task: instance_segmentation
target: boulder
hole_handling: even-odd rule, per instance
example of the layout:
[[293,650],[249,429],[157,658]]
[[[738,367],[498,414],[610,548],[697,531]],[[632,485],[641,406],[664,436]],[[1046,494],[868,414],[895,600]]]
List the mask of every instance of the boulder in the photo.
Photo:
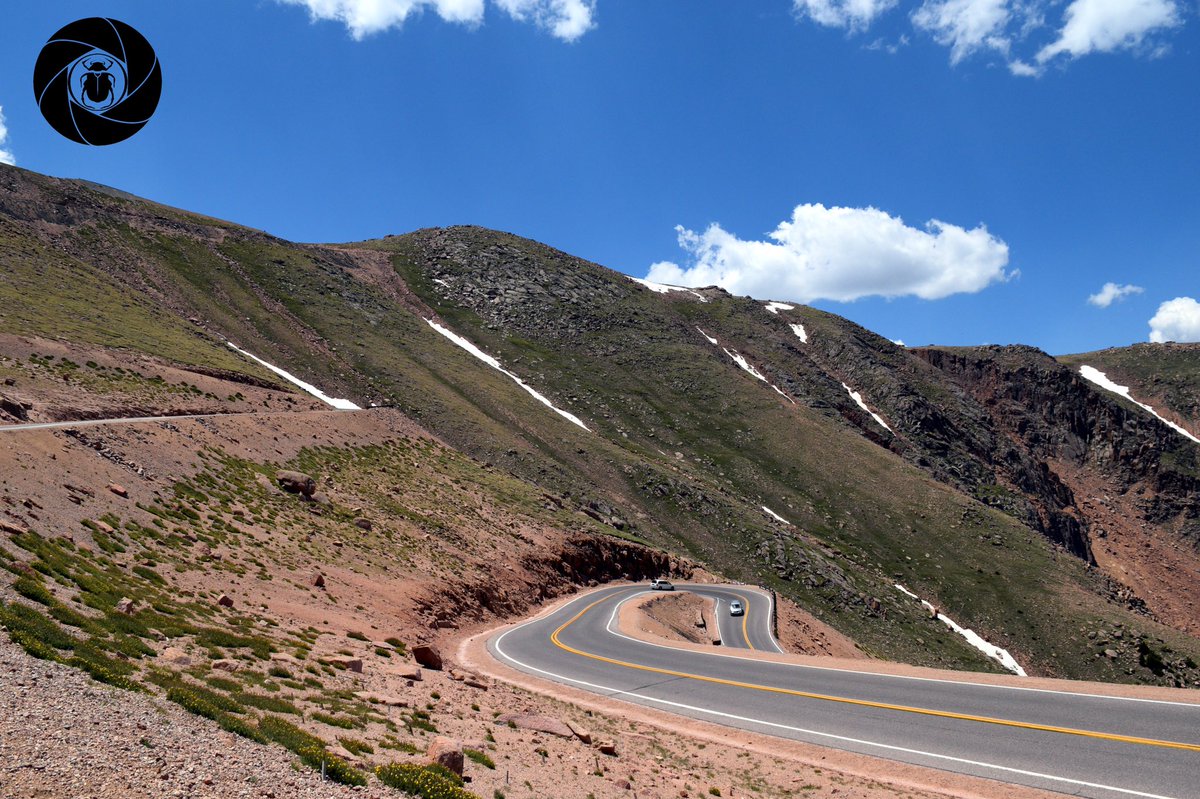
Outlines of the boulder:
[[420,665],[435,671],[440,671],[443,667],[443,659],[440,652],[435,645],[427,644],[422,644],[414,647],[411,652],[413,659]]
[[113,527],[104,521],[97,521],[93,523],[98,531],[111,536],[115,531]]
[[464,758],[462,744],[457,740],[438,735],[430,745],[426,754],[429,762],[443,766],[459,776],[463,776]]
[[163,661],[170,664],[185,667],[192,665],[192,658],[181,649],[176,647],[168,647],[162,651],[158,657]]
[[30,531],[26,527],[0,519],[0,531],[13,536],[26,534]]
[[617,752],[615,743],[611,741],[602,741],[595,746],[600,753],[611,756],[616,756]]
[[455,669],[452,669],[448,672],[451,679],[469,686],[487,691],[488,685],[485,679],[475,674]]
[[107,487],[110,492],[119,497],[126,498],[128,497],[128,492],[124,487],[118,484],[109,484]]
[[363,659],[346,656],[336,656],[328,659],[330,664],[358,674],[363,672]]
[[226,594],[222,594],[217,601],[217,605],[228,608],[232,607],[234,603],[233,599]]
[[591,733],[584,728],[568,720],[565,723],[575,736],[577,738],[586,745],[590,745],[593,741]]
[[368,519],[363,517],[359,517],[354,520],[354,525],[359,528],[365,531],[369,531],[372,530],[373,526],[372,522]]
[[115,610],[120,613],[127,615],[133,615],[135,612],[135,601],[126,597],[118,601],[115,606]]
[[576,736],[571,727],[561,720],[548,716],[533,714],[509,714],[501,715],[495,719],[496,724],[506,725],[511,724],[522,729],[527,729],[570,739]]
[[322,573],[318,572],[313,576],[311,583],[312,586],[319,589],[323,589],[326,587],[325,578]]
[[234,673],[240,670],[241,666],[237,661],[227,659],[215,660],[211,665],[212,670],[219,670]]
[[316,490],[316,481],[310,476],[301,472],[289,471],[279,471],[276,475],[277,482],[284,490],[302,495],[306,497],[312,497]]
[[4,394],[0,394],[0,409],[17,419],[23,421],[28,421],[28,415],[25,407],[21,402]]

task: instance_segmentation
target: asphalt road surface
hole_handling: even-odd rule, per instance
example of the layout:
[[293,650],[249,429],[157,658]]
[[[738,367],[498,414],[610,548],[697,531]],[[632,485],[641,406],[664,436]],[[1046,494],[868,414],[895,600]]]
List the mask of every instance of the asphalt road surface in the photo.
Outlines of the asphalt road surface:
[[[1200,796],[1200,705],[1185,704],[867,673],[756,660],[752,651],[700,652],[636,640],[617,632],[616,614],[620,604],[648,590],[648,586],[619,586],[588,593],[549,614],[492,636],[487,645],[494,657],[524,672],[600,694],[679,714],[748,730],[940,769],[1097,799],[1195,799]],[[745,586],[679,586],[717,599],[723,640],[740,650],[779,651],[770,632],[770,600],[766,594]],[[729,617],[728,601],[734,597],[747,603],[746,617]]]

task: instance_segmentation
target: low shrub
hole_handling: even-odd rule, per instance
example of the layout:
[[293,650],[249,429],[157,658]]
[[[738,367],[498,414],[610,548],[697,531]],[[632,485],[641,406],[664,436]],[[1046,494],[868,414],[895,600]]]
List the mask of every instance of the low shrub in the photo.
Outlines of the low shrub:
[[306,765],[325,774],[326,778],[339,783],[352,786],[365,786],[367,783],[366,774],[352,767],[344,760],[328,752],[322,747],[311,746],[302,748],[297,754]]
[[467,748],[462,751],[466,757],[472,761],[489,769],[495,770],[495,763],[485,752],[473,749]]
[[20,576],[12,585],[13,589],[22,596],[46,606],[51,606],[55,604],[55,599],[52,593],[39,580],[35,580],[27,576]]
[[345,749],[355,755],[373,754],[375,750],[370,744],[362,740],[349,737],[339,737],[338,741]]
[[272,712],[302,715],[301,710],[292,703],[282,698],[260,694],[246,693],[237,694],[237,700],[244,705]]
[[377,768],[375,773],[380,782],[392,788],[405,792],[421,799],[480,799],[475,795],[463,789],[461,781],[456,781],[445,776],[446,769],[437,770],[432,767],[426,767],[409,764],[392,764]]

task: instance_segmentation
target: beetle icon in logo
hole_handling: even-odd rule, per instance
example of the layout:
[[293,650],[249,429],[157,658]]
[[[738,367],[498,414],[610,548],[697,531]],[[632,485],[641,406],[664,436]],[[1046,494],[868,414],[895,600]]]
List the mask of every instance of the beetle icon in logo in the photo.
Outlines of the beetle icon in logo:
[[67,138],[83,144],[106,145],[122,141],[137,133],[149,120],[157,107],[162,87],[161,66],[153,49],[144,37],[132,27],[117,20],[96,17],[78,20],[62,28],[51,37],[40,53],[34,71],[34,92],[42,114],[54,129]]

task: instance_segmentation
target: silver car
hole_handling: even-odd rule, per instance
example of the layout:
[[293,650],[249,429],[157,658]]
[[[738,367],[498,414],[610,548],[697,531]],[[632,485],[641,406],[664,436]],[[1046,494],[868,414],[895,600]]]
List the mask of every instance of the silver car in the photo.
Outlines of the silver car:
[[736,601],[730,601],[729,610],[731,616],[740,616],[744,615],[744,608],[742,602],[734,600]]
[[668,580],[662,579],[653,579],[650,584],[651,590],[674,591],[674,586]]

